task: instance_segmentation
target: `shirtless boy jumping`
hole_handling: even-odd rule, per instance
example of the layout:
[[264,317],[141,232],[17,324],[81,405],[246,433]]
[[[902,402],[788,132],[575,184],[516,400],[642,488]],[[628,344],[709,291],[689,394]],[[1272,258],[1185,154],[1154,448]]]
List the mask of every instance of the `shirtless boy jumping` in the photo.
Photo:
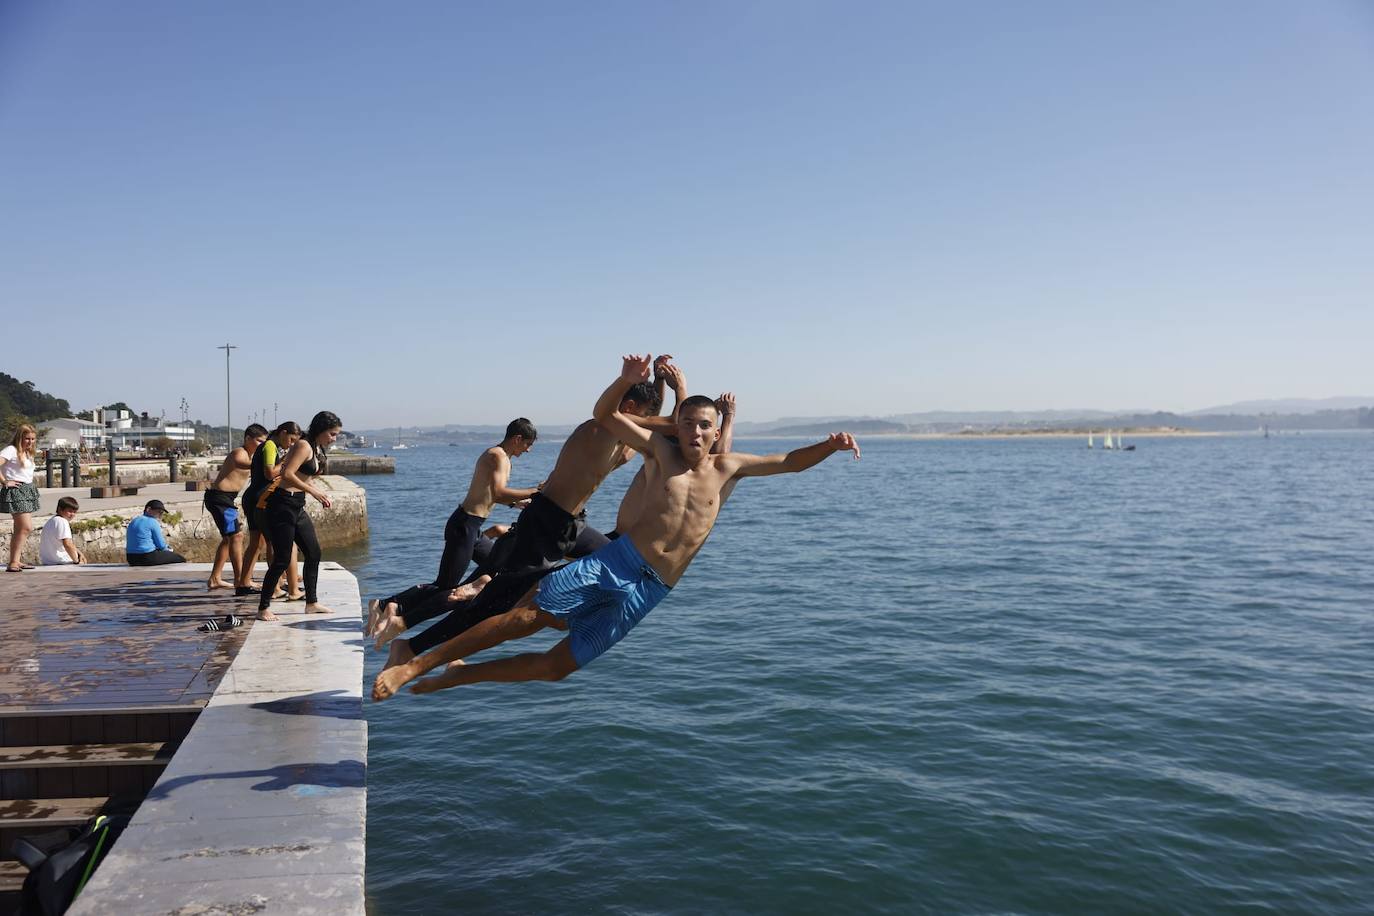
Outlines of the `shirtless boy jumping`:
[[[445,545],[433,587],[436,598],[457,588],[473,556],[473,550],[481,536],[481,529],[495,504],[499,503],[515,507],[538,493],[538,488],[513,488],[508,486],[512,460],[533,448],[538,434],[532,422],[522,417],[509,422],[502,443],[485,450],[476,463],[466,496],[447,521],[444,532]],[[441,599],[431,602],[435,610],[427,615],[390,622],[390,627],[400,626],[402,630],[440,613],[447,607]],[[374,600],[369,603],[368,636],[373,635],[381,622],[382,602]]]
[[620,376],[601,396],[593,415],[609,433],[644,454],[646,471],[643,508],[635,522],[612,544],[545,577],[509,612],[487,619],[430,653],[382,672],[374,682],[373,700],[385,700],[406,683],[447,662],[458,662],[474,653],[551,626],[570,633],[548,652],[523,654],[475,665],[451,664],[441,675],[421,680],[411,688],[415,694],[486,681],[560,680],[594,660],[626,635],[676,584],[711,532],[719,511],[722,491],[733,479],[804,471],[838,451],[851,451],[859,458],[859,445],[849,433],[834,433],[824,441],[782,455],[758,456],[739,453],[711,454],[711,447],[719,436],[717,408],[711,399],[695,395],[682,403],[676,422],[677,442],[636,425],[618,409],[623,392],[648,377],[649,357],[627,356]]
[[216,549],[207,583],[207,590],[234,588],[233,584],[223,583],[221,576],[226,560],[230,562],[235,582],[239,582],[242,551],[243,514],[236,505],[236,497],[248,482],[253,456],[266,440],[268,433],[262,425],[254,423],[246,427],[242,446],[231,451],[224,460],[214,480],[205,492],[203,501],[205,509],[210,513],[221,536],[220,542]]

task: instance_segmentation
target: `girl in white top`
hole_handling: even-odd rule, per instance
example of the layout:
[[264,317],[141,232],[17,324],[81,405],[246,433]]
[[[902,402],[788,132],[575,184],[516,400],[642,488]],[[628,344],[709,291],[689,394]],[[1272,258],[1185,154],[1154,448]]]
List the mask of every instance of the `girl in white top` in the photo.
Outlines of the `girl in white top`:
[[18,428],[10,445],[0,450],[0,507],[0,513],[11,513],[14,519],[14,532],[11,541],[7,572],[17,572],[30,567],[21,564],[20,557],[26,540],[32,529],[31,515],[39,509],[39,493],[33,482],[35,466],[36,432],[35,427],[25,424]]

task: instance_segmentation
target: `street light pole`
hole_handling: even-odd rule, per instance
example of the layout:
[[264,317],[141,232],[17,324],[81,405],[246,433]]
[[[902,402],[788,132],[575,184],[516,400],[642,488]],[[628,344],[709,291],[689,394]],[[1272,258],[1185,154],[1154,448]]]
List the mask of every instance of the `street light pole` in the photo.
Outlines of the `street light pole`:
[[225,350],[226,354],[226,423],[227,427],[226,438],[226,453],[232,452],[233,448],[230,391],[230,351],[238,347],[227,343],[216,348]]

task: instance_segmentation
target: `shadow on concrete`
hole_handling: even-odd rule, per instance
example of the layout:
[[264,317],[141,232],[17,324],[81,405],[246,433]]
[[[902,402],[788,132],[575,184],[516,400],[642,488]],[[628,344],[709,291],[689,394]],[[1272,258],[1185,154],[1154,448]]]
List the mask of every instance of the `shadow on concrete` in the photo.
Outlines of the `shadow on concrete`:
[[[282,791],[298,787],[305,790],[320,789],[363,788],[366,783],[366,767],[362,762],[354,760],[342,760],[335,763],[310,763],[288,764],[261,770],[248,770],[178,777],[158,783],[148,795],[148,799],[162,799],[186,785],[213,780],[265,778],[251,787],[254,791],[271,792]],[[304,790],[296,794],[316,794]]]
[[[236,613],[240,605],[225,592],[210,595],[199,581],[192,583],[163,579],[155,579],[125,583],[115,586],[86,587],[64,591],[63,594],[84,606],[103,606],[117,608],[123,612],[120,616],[131,624],[146,623],[164,623],[178,618],[175,612],[179,609],[193,609],[197,617],[204,618],[208,603],[224,607],[224,613]],[[131,607],[159,612],[147,617],[138,617],[126,613]]]
[[[337,618],[324,618],[320,619],[308,619],[290,622],[284,625],[289,628],[326,632],[349,633],[359,633],[361,629],[361,621],[357,619]],[[357,646],[365,646],[368,641],[360,636],[358,638],[345,641],[344,645]]]
[[361,699],[341,689],[337,689],[287,698],[283,698],[251,704],[250,708],[286,715],[304,715],[353,720],[359,720],[364,718],[361,707]]

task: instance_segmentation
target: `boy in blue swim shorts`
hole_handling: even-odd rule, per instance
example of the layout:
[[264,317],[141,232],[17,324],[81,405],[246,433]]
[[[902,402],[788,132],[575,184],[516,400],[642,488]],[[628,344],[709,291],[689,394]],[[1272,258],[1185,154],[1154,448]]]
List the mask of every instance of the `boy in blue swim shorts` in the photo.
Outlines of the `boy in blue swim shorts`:
[[[825,440],[784,454],[761,456],[735,452],[714,454],[711,450],[720,434],[720,412],[711,397],[693,396],[680,403],[673,437],[641,427],[618,409],[626,390],[648,378],[652,362],[649,356],[626,356],[619,376],[599,398],[593,416],[605,429],[645,457],[644,501],[637,517],[615,542],[545,577],[508,612],[484,620],[434,650],[382,671],[374,682],[373,699],[379,701],[395,695],[403,685],[445,663],[449,666],[439,675],[419,680],[410,690],[419,694],[471,683],[560,680],[599,657],[623,638],[677,583],[709,535],[718,516],[723,493],[741,478],[805,471],[838,451],[851,451],[859,458],[859,445],[849,433],[833,433]],[[549,628],[566,630],[568,635],[547,652],[518,654],[490,662],[467,664],[464,659],[483,650]]]
[[547,576],[537,586],[535,600],[540,609],[566,625],[570,652],[578,668],[584,667],[618,642],[669,593],[670,588],[652,567],[648,565],[628,537],[623,537]]
[[207,584],[209,590],[234,588],[233,584],[223,582],[221,577],[225,563],[230,562],[236,583],[240,575],[243,522],[236,503],[237,495],[249,481],[253,454],[265,443],[268,433],[262,425],[254,423],[246,427],[242,446],[233,450],[227,455],[216,476],[205,493],[203,503],[212,518],[221,537],[214,556]]

